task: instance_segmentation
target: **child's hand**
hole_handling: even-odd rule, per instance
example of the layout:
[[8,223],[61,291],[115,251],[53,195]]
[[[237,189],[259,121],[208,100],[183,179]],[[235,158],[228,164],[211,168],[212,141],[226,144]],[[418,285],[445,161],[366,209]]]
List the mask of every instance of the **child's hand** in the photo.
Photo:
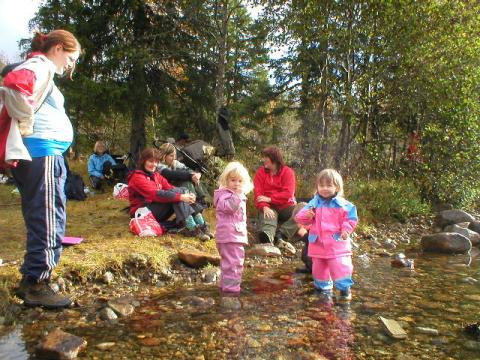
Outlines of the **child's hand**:
[[347,240],[349,236],[349,233],[347,231],[343,231],[341,234],[341,238],[344,240]]
[[305,212],[305,216],[309,219],[310,219],[314,218],[315,214],[314,210],[310,209]]

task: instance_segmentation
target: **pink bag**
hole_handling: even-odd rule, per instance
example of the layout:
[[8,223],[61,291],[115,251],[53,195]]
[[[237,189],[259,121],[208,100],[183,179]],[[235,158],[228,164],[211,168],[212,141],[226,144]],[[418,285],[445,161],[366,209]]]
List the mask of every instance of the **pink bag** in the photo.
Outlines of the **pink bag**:
[[115,199],[128,200],[129,198],[128,185],[123,183],[118,183],[114,186],[113,191],[113,196]]
[[132,233],[136,235],[141,237],[152,236],[161,236],[165,232],[161,225],[157,222],[152,212],[146,207],[136,209],[135,215],[130,221],[129,227]]

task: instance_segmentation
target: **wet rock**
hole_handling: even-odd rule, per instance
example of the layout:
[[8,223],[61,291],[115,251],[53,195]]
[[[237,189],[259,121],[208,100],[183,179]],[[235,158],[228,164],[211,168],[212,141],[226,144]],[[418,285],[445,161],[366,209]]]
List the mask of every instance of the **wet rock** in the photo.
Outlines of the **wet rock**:
[[209,263],[218,267],[220,263],[220,255],[214,255],[207,253],[195,250],[191,250],[183,249],[178,252],[178,256],[181,261],[190,266],[194,268],[198,268],[206,265]]
[[468,213],[461,210],[445,210],[438,213],[435,218],[434,222],[435,226],[437,226],[443,229],[446,225],[456,224],[466,222],[471,222],[476,221],[474,217]]
[[400,325],[397,321],[380,316],[379,318],[381,322],[386,330],[388,335],[395,339],[405,339],[407,336],[407,334]]
[[87,342],[82,338],[65,332],[58,328],[49,333],[45,338],[45,339],[38,344],[36,350],[37,356],[41,358],[52,359],[72,359],[76,358],[79,352],[86,348]]
[[281,252],[279,248],[270,244],[257,244],[247,251],[248,256],[281,256]]
[[385,239],[384,245],[383,243],[384,248],[388,250],[392,250],[396,248],[397,246],[397,245],[395,241],[391,239],[387,239],[386,241]]
[[439,331],[436,329],[425,327],[417,327],[415,328],[416,332],[424,334],[436,336],[439,335]]
[[134,307],[129,302],[133,299],[127,298],[115,298],[117,299],[112,299],[108,301],[108,305],[115,313],[121,317],[125,317],[133,313],[134,311]]
[[112,283],[114,279],[114,275],[109,271],[108,271],[104,273],[102,277],[102,281],[106,284],[110,284]]
[[203,270],[201,276],[202,280],[206,283],[215,283],[219,277],[220,275],[220,269],[218,268],[209,268]]
[[241,304],[240,300],[236,297],[222,297],[221,300],[220,305],[223,309],[230,310],[237,310],[241,309]]
[[478,233],[480,233],[480,221],[475,220],[475,221],[470,222],[468,228],[469,229]]
[[210,298],[204,298],[196,296],[193,296],[186,299],[187,302],[195,306],[206,308],[212,307],[215,303],[214,299]]
[[480,295],[471,294],[467,294],[466,296],[465,294],[465,298],[469,300],[480,302]]
[[454,225],[449,225],[445,227],[444,231],[447,232],[451,232],[461,234],[471,240],[472,246],[477,246],[480,242],[480,234],[474,231],[467,228],[462,227],[456,224],[452,224]]
[[110,308],[109,307],[105,307],[100,310],[99,315],[101,320],[108,321],[116,320],[118,317],[116,313]]
[[367,268],[370,266],[371,260],[367,254],[361,254],[356,257],[357,262],[362,266],[365,268]]
[[431,341],[432,344],[436,346],[442,346],[447,345],[449,344],[449,340],[445,337],[441,337],[437,338],[433,338]]
[[104,351],[109,349],[115,346],[117,344],[114,342],[102,342],[104,343],[100,343],[95,346],[98,349]]
[[421,245],[423,250],[427,252],[434,252],[450,254],[462,253],[466,253],[470,250],[472,246],[470,240],[464,236],[457,233],[449,233],[444,232],[435,234],[423,236],[421,240]]

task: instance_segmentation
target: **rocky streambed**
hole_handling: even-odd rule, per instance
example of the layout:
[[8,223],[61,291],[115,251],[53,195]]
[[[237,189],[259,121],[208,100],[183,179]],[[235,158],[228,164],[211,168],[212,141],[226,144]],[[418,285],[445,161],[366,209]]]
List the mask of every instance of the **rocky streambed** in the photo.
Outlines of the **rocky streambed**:
[[[396,359],[480,359],[480,341],[464,332],[464,325],[479,321],[478,308],[480,304],[480,261],[476,247],[466,254],[450,255],[423,253],[420,249],[421,238],[431,232],[428,220],[419,223],[383,226],[358,235],[355,240],[358,245],[355,258],[355,285],[351,304],[327,300],[313,291],[310,275],[293,272],[301,264],[298,258],[251,256],[247,261],[242,294],[238,297],[221,297],[215,285],[217,270],[214,266],[192,271],[176,262],[166,276],[147,276],[148,281],[143,281],[141,274],[130,269],[129,273],[116,274],[99,284],[71,285],[77,296],[76,307],[58,312],[24,308],[12,304],[16,322],[11,325],[3,325],[0,340],[0,359],[27,359],[37,354],[37,345],[58,328],[86,342],[77,341],[79,358],[96,359]],[[395,321],[407,335],[395,340],[380,320],[380,316]],[[400,250],[414,261],[414,267],[394,267],[391,262]]]

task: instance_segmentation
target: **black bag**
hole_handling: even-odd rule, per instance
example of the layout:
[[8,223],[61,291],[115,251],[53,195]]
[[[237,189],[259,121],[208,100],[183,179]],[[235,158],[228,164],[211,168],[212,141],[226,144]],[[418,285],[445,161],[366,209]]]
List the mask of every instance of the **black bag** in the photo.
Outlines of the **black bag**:
[[67,177],[65,185],[65,192],[67,199],[72,200],[78,200],[82,201],[85,200],[86,196],[84,189],[85,185],[81,176],[70,171],[67,173]]

